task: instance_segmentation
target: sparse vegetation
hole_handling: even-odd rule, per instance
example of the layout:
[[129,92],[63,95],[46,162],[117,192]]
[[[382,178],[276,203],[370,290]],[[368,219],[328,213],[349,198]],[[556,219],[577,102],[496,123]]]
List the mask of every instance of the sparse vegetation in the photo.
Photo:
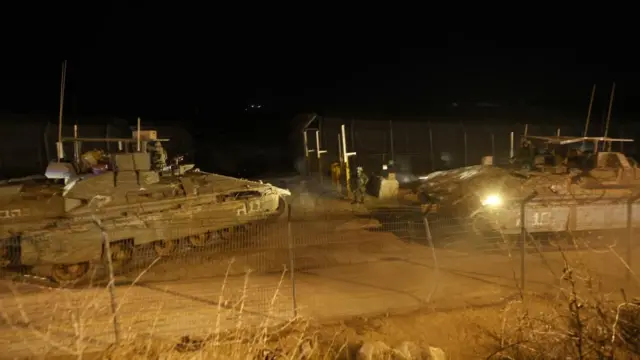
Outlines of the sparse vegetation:
[[[138,281],[148,269],[143,270],[131,285],[115,288],[115,317],[111,306],[110,285],[81,290],[63,289],[38,290],[40,295],[29,294],[21,284],[9,284],[14,296],[0,298],[0,311],[4,329],[11,328],[15,341],[10,345],[22,353],[29,351],[36,357],[47,356],[60,359],[195,359],[355,359],[362,345],[383,342],[392,350],[408,340],[421,348],[437,347],[443,349],[449,359],[487,358],[492,359],[640,359],[640,302],[633,299],[632,290],[622,290],[625,284],[609,283],[598,263],[602,257],[599,253],[595,262],[587,258],[596,252],[572,252],[559,249],[551,253],[537,252],[529,257],[540,257],[541,268],[531,268],[529,276],[550,286],[541,291],[534,286],[514,291],[517,296],[489,306],[469,306],[445,311],[435,305],[437,301],[454,303],[454,299],[434,298],[419,310],[402,314],[394,313],[394,304],[390,304],[388,313],[378,316],[349,318],[328,323],[321,319],[293,317],[287,299],[288,313],[283,313],[280,301],[289,294],[287,268],[281,273],[280,282],[273,287],[258,316],[250,308],[252,274],[248,271],[242,279],[225,276],[215,302],[199,308],[187,308],[186,302],[163,300],[161,294],[148,301],[141,297]],[[437,269],[430,269],[437,277],[427,275],[424,295],[431,299],[433,282],[437,282],[438,288],[453,286],[447,273],[452,261],[435,244],[420,254]],[[503,286],[519,289],[519,272],[512,260],[519,260],[516,252],[512,258],[502,254],[489,256],[457,257],[455,261],[468,262],[455,271],[461,272],[485,266],[499,257],[508,260],[510,265],[501,267]],[[602,251],[621,264],[627,266],[612,247]],[[194,322],[194,327],[175,326],[173,331],[166,331],[170,322]],[[114,328],[119,329],[120,341],[115,343]],[[42,312],[42,303],[48,303],[50,312]],[[393,358],[401,358],[397,352],[390,351]]]
[[523,294],[520,299],[507,305],[502,315],[502,325],[499,331],[490,332],[495,344],[487,359],[640,359],[640,301],[636,299],[628,299],[624,289],[620,289],[618,294],[604,291],[601,280],[582,264],[569,262],[563,249],[558,249],[564,260],[564,268],[561,276],[562,284],[554,299],[547,299],[543,302],[545,306],[537,311],[532,311],[531,303]]

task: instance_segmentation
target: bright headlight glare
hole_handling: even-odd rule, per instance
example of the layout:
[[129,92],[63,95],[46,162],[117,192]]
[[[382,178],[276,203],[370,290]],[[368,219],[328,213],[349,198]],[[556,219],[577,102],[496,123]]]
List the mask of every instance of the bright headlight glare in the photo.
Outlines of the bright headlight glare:
[[482,205],[485,206],[489,206],[494,207],[499,206],[502,204],[502,200],[500,196],[498,195],[489,195],[482,201]]

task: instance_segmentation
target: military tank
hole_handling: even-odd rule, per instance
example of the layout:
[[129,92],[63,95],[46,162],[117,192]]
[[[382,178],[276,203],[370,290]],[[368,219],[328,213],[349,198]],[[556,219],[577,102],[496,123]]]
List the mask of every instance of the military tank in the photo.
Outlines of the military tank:
[[[168,255],[176,246],[177,242],[186,240],[193,246],[203,246],[215,239],[230,239],[233,231],[252,222],[277,218],[285,213],[289,191],[267,184],[199,171],[191,165],[172,164],[167,166],[158,165],[157,152],[136,151],[87,156],[83,164],[59,162],[51,163],[46,172],[47,177],[58,183],[19,182],[0,186],[0,264],[4,266],[24,266],[37,268],[39,276],[45,275],[59,283],[65,284],[77,282],[87,275],[92,266],[104,260],[103,234],[107,238],[113,263],[120,266],[133,260],[135,247],[152,246],[158,256]],[[139,139],[93,139],[88,141],[114,141],[141,145]]]
[[[423,178],[418,193],[423,212],[470,220],[478,232],[492,231],[507,235],[520,234],[522,226],[521,207],[525,201],[524,227],[529,234],[611,230],[627,228],[627,211],[632,211],[632,222],[640,224],[640,204],[628,202],[640,192],[640,170],[635,162],[620,152],[611,151],[611,144],[617,142],[630,142],[634,140],[597,137],[525,136],[521,150],[508,165],[479,165],[432,173]],[[600,149],[603,144],[605,152]]]

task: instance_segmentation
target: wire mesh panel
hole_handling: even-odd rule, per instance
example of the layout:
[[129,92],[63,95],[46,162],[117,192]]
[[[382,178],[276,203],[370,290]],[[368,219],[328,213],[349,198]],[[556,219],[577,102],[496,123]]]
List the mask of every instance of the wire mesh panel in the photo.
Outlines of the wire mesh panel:
[[[432,135],[430,135],[428,123],[422,122],[393,122],[394,134],[394,142],[396,158],[396,164],[397,170],[405,173],[424,174],[433,170],[433,157],[436,155],[431,152]],[[402,167],[404,162],[409,164],[406,168]],[[407,160],[403,161],[406,157]]]
[[464,131],[461,124],[449,124],[431,123],[430,126],[434,143],[433,147],[435,156],[433,157],[437,164],[436,169],[445,169],[465,166]]
[[495,150],[495,146],[490,129],[485,126],[473,124],[464,124],[464,128],[466,144],[464,144],[466,153],[467,165],[479,165],[483,156],[493,155]]

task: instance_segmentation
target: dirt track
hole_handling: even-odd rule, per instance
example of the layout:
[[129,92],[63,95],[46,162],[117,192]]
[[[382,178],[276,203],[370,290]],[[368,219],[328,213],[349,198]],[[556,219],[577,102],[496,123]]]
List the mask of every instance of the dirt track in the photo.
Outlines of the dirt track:
[[[518,294],[520,264],[519,255],[485,251],[473,246],[438,247],[434,249],[419,243],[409,243],[398,239],[397,232],[369,230],[371,223],[356,220],[337,223],[335,227],[341,235],[332,244],[296,249],[296,260],[307,265],[307,270],[295,272],[295,288],[298,316],[323,321],[376,314],[405,312],[423,308],[441,310],[502,304]],[[293,286],[288,273],[259,274],[255,272],[243,277],[245,270],[261,263],[288,265],[288,252],[273,252],[256,255],[259,260],[237,257],[231,266],[234,276],[222,277],[229,264],[202,254],[197,261],[192,257],[158,263],[147,271],[136,285],[116,287],[117,317],[122,338],[150,334],[173,341],[182,335],[201,336],[220,330],[243,326],[286,321],[293,313]],[[16,285],[6,282],[1,285],[14,292],[2,291],[0,306],[4,317],[0,330],[0,348],[9,349],[12,356],[27,355],[52,349],[52,344],[74,348],[79,342],[90,348],[102,348],[114,340],[109,292],[103,288],[68,290],[39,288],[32,285]],[[526,291],[550,294],[558,294],[559,276],[564,266],[562,254],[555,252],[536,253],[528,252],[526,259]],[[571,263],[582,263],[594,274],[604,280],[605,289],[614,291],[627,284],[624,280],[624,266],[613,252],[572,251],[564,254]],[[310,233],[314,227],[306,226],[307,239],[320,238]],[[640,251],[633,254],[640,260]]]

